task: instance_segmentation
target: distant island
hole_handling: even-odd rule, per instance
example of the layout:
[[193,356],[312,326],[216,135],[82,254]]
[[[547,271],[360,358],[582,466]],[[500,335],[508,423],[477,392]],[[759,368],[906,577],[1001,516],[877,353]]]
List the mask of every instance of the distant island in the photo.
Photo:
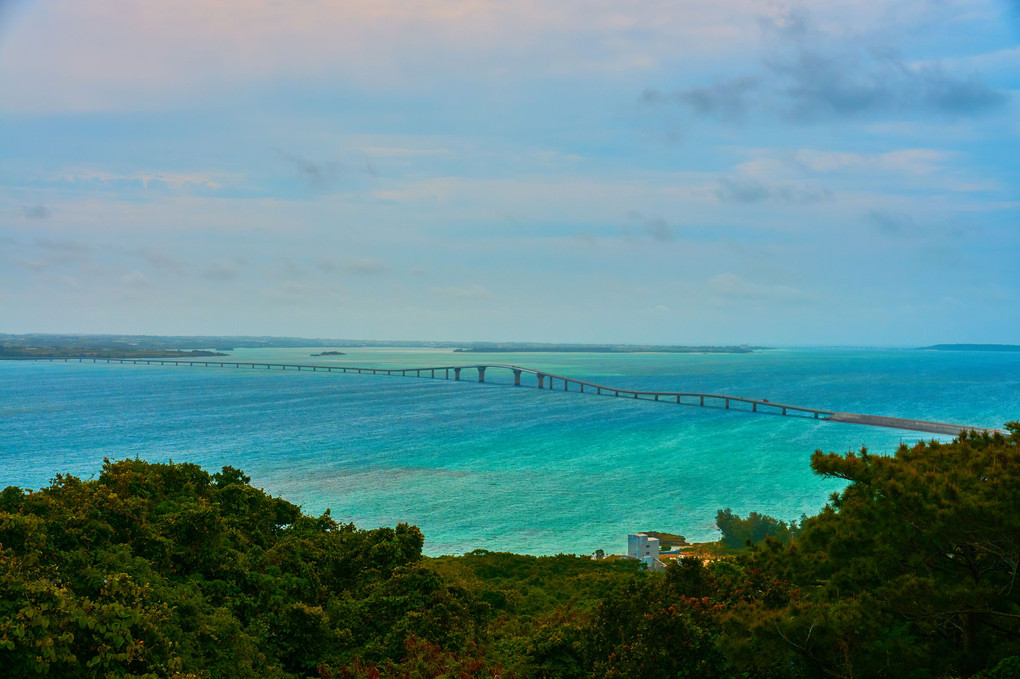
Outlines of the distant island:
[[921,348],[926,350],[945,351],[968,351],[991,352],[1020,352],[1020,345],[996,344],[939,344]]
[[[126,356],[128,352],[189,350],[227,352],[237,349],[296,348],[320,348],[334,352],[341,348],[401,347],[412,348],[447,349],[463,352],[492,353],[526,352],[603,353],[712,353],[741,354],[752,353],[767,347],[743,345],[736,346],[603,344],[471,341],[389,340],[368,340],[259,336],[173,336],[151,335],[46,334],[38,333],[17,335],[0,333],[0,345],[12,349],[46,349],[54,351],[86,351],[105,350],[116,351]],[[324,353],[320,355],[343,355]]]
[[310,354],[310,356],[314,357],[329,356],[339,356],[346,355],[345,353],[340,351],[334,350],[324,351],[323,352]]
[[55,347],[23,347],[0,345],[0,359],[38,359],[53,358],[57,359],[84,358],[119,359],[119,358],[134,359],[195,358],[204,357],[227,356],[228,354],[205,350],[129,350],[114,348],[87,348],[71,347],[67,348]]
[[706,353],[747,354],[763,348],[746,345],[734,346],[704,346],[618,345],[557,344],[523,343],[479,343],[464,347],[455,348],[454,352],[473,353]]

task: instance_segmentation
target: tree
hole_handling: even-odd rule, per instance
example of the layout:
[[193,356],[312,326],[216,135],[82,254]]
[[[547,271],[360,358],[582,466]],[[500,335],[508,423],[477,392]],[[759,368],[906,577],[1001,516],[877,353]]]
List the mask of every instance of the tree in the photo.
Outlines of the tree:
[[728,652],[749,666],[778,662],[805,675],[925,677],[972,673],[1020,651],[1020,512],[1020,424],[1010,423],[1010,436],[969,433],[950,443],[919,443],[913,447],[901,446],[893,457],[870,455],[866,449],[844,455],[815,453],[810,464],[817,474],[848,480],[849,484],[820,514],[804,521],[801,533],[789,548],[772,542],[748,559],[746,569],[762,573],[782,591],[770,600],[755,592],[729,613]]
[[11,487],[0,493],[0,663],[4,676],[186,676],[283,677],[322,674],[362,659],[385,663],[402,659],[412,638],[416,644],[466,646],[475,639],[483,610],[472,597],[420,566],[423,537],[417,528],[406,524],[366,531],[333,520],[328,511],[319,517],[302,515],[297,506],[249,486],[250,478],[229,466],[213,476],[193,464],[152,464],[139,460],[106,461],[98,479],[86,481],[59,474],[50,486],[34,493]]
[[716,524],[722,534],[722,541],[728,548],[739,549],[748,544],[755,544],[761,542],[770,537],[785,543],[789,543],[799,530],[795,520],[789,524],[769,516],[753,512],[749,514],[747,519],[743,519],[733,513],[731,509],[727,508],[717,512]]

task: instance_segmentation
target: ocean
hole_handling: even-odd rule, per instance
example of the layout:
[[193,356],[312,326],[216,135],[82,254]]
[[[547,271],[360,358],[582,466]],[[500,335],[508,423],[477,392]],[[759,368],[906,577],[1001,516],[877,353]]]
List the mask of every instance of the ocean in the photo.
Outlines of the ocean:
[[[510,371],[489,371],[481,385],[474,370],[464,371],[461,380],[251,369],[0,361],[0,487],[40,488],[60,472],[87,478],[98,475],[104,458],[197,463],[212,473],[227,464],[244,470],[255,485],[318,514],[329,508],[334,519],[367,528],[410,522],[423,530],[427,555],[456,554],[478,549],[534,554],[624,552],[627,534],[648,529],[682,534],[692,541],[716,540],[715,512],[726,507],[741,515],[756,511],[787,520],[817,512],[844,483],[815,476],[808,465],[813,450],[886,452],[932,435],[801,418],[537,389],[529,376],[515,389]],[[899,349],[776,349],[747,354],[468,354],[436,349],[350,348],[345,356],[311,357],[322,349],[237,349],[226,360],[397,368],[506,362],[621,388],[720,393],[825,409],[996,427],[1020,417],[1020,353],[946,352]]]

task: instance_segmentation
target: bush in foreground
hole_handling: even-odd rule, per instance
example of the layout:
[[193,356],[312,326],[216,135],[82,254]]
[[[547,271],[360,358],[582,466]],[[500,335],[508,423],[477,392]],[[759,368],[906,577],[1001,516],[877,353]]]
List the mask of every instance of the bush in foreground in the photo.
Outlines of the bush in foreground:
[[899,449],[894,456],[814,454],[814,471],[849,482],[818,515],[789,524],[757,514],[746,519],[719,512],[730,533],[752,544],[736,556],[708,564],[686,557],[662,573],[645,573],[633,561],[563,556],[538,557],[477,551],[460,557],[422,558],[422,534],[410,525],[364,531],[323,516],[303,516],[298,507],[250,486],[248,477],[230,467],[211,475],[194,465],[107,461],[95,481],[60,476],[38,493],[9,488],[0,493],[0,665],[6,677],[318,677],[322,678],[513,677],[740,677],[751,679],[834,677],[916,677],[1001,679],[1020,668],[1020,451],[1020,424],[1011,423],[1009,437],[968,434],[949,444],[925,443]]

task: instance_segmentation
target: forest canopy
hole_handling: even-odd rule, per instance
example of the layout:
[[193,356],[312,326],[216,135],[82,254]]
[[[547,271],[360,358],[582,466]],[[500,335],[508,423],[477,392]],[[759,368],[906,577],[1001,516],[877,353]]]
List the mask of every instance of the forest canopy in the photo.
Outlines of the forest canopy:
[[9,677],[631,677],[1008,677],[1020,667],[1020,608],[1016,580],[1020,554],[1020,424],[1010,423],[1008,436],[967,434],[950,443],[919,443],[890,455],[814,453],[813,471],[848,482],[818,515],[790,522],[754,513],[745,519],[721,509],[718,523],[734,555],[708,563],[684,557],[661,573],[645,572],[636,561],[563,555],[538,557],[480,551],[457,557],[423,558],[421,531],[410,525],[364,530],[324,515],[308,517],[295,505],[257,489],[243,472],[228,466],[212,474],[192,464],[108,461],[92,481],[59,474],[48,487],[33,492],[11,487],[0,492],[0,666]]

